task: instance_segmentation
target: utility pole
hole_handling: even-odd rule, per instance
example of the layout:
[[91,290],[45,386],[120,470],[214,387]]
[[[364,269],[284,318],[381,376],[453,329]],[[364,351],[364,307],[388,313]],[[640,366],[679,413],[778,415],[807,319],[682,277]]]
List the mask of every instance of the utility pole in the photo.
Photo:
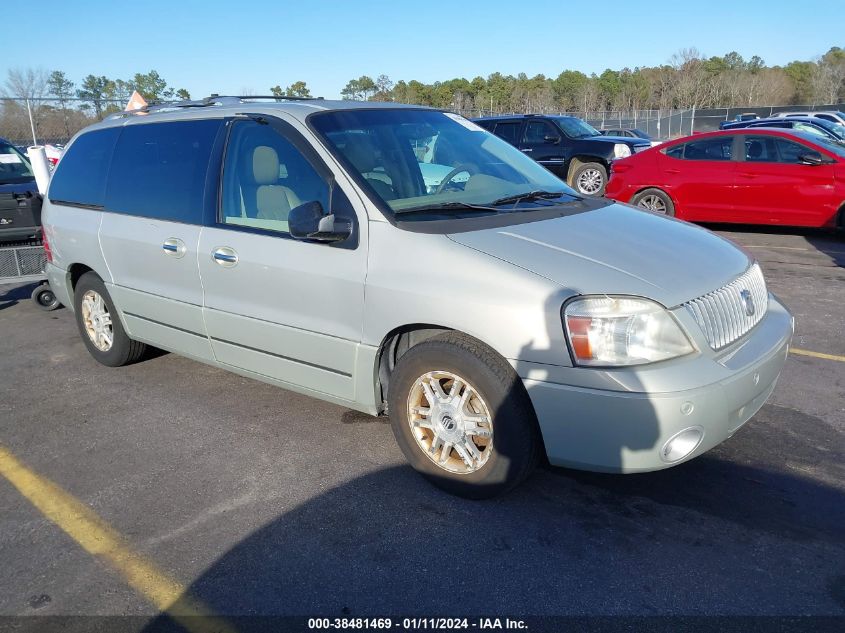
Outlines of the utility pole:
[[33,141],[33,145],[38,145],[36,136],[36,132],[32,112],[30,100],[27,97],[26,102],[30,124]]

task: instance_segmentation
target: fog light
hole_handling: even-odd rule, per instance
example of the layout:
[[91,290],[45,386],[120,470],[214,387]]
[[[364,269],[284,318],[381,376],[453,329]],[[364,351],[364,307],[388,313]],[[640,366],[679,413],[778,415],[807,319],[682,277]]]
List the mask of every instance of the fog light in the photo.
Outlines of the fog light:
[[698,446],[703,438],[704,432],[701,427],[691,427],[681,431],[668,440],[663,446],[660,453],[661,459],[668,463],[676,462],[686,457],[694,451]]

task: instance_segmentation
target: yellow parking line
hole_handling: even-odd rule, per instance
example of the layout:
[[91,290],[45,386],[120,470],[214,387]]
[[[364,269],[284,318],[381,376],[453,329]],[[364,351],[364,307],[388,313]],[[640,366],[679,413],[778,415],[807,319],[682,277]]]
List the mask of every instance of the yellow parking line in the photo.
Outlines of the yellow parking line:
[[807,350],[796,348],[791,348],[790,353],[829,360],[837,361],[841,362],[845,362],[845,356],[829,354]]
[[103,560],[120,573],[128,584],[141,594],[161,611],[166,613],[188,630],[196,629],[206,631],[209,624],[213,624],[216,631],[231,630],[225,622],[218,620],[212,623],[209,618],[216,619],[207,607],[186,593],[186,588],[159,569],[150,561],[130,549],[123,538],[88,507],[52,482],[29,469],[0,444],[0,474],[6,479],[34,506],[47,518],[65,532],[89,553]]

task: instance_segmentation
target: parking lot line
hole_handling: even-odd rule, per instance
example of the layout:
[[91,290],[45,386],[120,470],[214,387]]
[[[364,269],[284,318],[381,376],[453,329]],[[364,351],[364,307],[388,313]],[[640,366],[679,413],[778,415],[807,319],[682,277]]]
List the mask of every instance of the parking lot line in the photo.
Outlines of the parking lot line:
[[842,362],[845,362],[845,356],[829,354],[807,350],[796,348],[791,348],[790,353],[812,357]]
[[[48,519],[64,531],[89,553],[103,560],[120,573],[128,584],[153,604],[189,630],[195,629],[208,630],[209,619],[217,620],[206,606],[186,593],[185,587],[157,568],[155,564],[130,549],[124,538],[88,507],[52,482],[29,469],[4,447],[0,444],[0,474],[6,479],[34,506]],[[215,630],[232,631],[226,622],[219,620],[215,624]]]

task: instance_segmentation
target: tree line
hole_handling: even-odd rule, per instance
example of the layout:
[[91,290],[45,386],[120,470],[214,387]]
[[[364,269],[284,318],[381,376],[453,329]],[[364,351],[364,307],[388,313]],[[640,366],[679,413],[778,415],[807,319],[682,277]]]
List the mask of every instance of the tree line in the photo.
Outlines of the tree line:
[[[721,56],[706,57],[694,48],[682,49],[661,66],[608,69],[597,75],[568,69],[553,77],[520,73],[515,76],[494,72],[486,77],[456,78],[430,83],[404,79],[394,82],[387,75],[363,76],[349,80],[340,92],[343,99],[399,102],[474,112],[544,112],[561,111],[586,114],[606,110],[679,109],[799,104],[803,105],[830,104],[845,101],[845,49],[833,46],[823,55],[808,61],[795,60],[783,66],[768,66],[758,55],[747,59],[735,51]],[[89,123],[124,108],[134,90],[139,92],[149,103],[192,98],[187,89],[171,86],[155,69],[123,79],[89,74],[77,84],[61,70],[9,69],[0,94],[20,100],[3,102],[0,111],[0,134],[25,138],[18,130],[30,131],[29,112],[38,137],[65,139]],[[305,81],[298,80],[286,85],[277,84],[269,88],[270,95],[281,97],[310,97],[312,92]]]
[[503,112],[542,112],[561,111],[587,113],[608,110],[624,111],[650,109],[725,107],[801,104],[833,104],[845,99],[845,49],[833,47],[826,53],[813,61],[794,61],[784,66],[769,66],[757,55],[747,59],[735,51],[721,56],[704,57],[696,48],[683,49],[660,66],[611,69],[589,75],[576,70],[564,70],[555,78],[540,74],[530,77],[524,73],[513,76],[495,72],[486,77],[457,78],[429,83],[412,80],[391,81],[385,74],[374,79],[365,75],[349,81],[340,92],[344,99],[390,101],[464,110]]

